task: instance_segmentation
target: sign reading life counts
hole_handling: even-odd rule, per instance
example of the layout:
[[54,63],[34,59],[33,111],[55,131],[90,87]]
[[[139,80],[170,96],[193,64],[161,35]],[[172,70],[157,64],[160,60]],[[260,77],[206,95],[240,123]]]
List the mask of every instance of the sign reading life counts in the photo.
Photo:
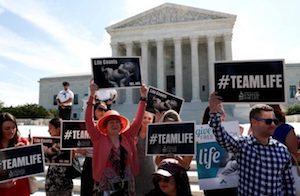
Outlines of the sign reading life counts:
[[34,175],[44,173],[44,159],[42,145],[40,144],[35,144],[33,145],[25,146],[9,148],[4,149],[0,150],[0,182],[4,182],[13,179],[18,179],[23,178]]
[[63,120],[61,124],[61,149],[66,149],[85,148],[92,148],[92,143],[90,139],[90,137],[86,129],[85,121],[83,120]]
[[146,155],[164,155],[169,153],[179,155],[195,155],[195,122],[175,122],[173,123],[162,123],[148,124],[147,140],[146,145]]
[[215,62],[215,90],[222,98],[222,102],[251,102],[278,103],[285,102],[285,91],[284,64],[284,60],[263,60],[259,61],[237,61]]
[[125,56],[127,57],[119,57],[97,58],[92,58],[92,68],[94,81],[98,86],[100,88],[136,88],[142,86],[141,78],[140,57],[131,57]]

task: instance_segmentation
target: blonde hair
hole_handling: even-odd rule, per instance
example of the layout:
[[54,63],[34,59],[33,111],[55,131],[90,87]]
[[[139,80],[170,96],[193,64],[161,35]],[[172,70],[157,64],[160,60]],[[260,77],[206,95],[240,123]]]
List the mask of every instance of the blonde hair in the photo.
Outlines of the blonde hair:
[[178,113],[174,110],[170,109],[163,113],[162,118],[161,116],[160,122],[172,121],[177,122],[181,121],[181,119]]

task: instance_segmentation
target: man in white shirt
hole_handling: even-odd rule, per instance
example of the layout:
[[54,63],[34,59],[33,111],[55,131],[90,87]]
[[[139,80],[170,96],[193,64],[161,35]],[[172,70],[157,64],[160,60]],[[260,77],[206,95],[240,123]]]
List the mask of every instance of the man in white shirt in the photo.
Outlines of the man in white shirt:
[[295,95],[295,98],[297,102],[300,102],[300,87],[298,87],[297,92]]
[[107,110],[110,110],[111,108],[112,103],[117,99],[117,91],[114,89],[100,89],[96,91],[96,101],[105,102],[105,103],[107,106]]
[[64,81],[62,84],[63,84],[64,89],[59,92],[56,98],[57,103],[58,105],[59,117],[63,119],[64,120],[70,120],[71,118],[72,103],[74,98],[74,94],[69,88],[70,85],[69,82]]

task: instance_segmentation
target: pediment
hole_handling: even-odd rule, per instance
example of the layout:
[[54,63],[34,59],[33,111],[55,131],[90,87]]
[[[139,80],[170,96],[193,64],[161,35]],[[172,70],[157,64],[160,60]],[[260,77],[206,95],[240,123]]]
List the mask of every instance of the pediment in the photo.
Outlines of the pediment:
[[176,4],[166,3],[137,15],[124,20],[111,26],[107,27],[107,30],[118,29],[128,28],[133,27],[141,27],[153,25],[168,24],[173,23],[192,22],[194,21],[213,20],[230,18],[234,18],[237,16],[233,15],[219,12],[212,11],[191,7]]

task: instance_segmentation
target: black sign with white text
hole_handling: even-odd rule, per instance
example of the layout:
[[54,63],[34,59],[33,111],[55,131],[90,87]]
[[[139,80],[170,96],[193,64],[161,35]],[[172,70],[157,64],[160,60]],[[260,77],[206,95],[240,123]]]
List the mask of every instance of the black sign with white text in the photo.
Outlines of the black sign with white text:
[[17,147],[2,149],[0,151],[0,182],[4,182],[12,179],[16,179],[23,178],[34,175],[44,173],[44,164],[43,149],[41,144],[36,144],[34,145],[29,145]]
[[72,155],[70,150],[61,150],[60,143],[60,138],[58,137],[33,137],[32,139],[34,144],[38,143],[42,143],[43,144],[45,163],[45,165],[59,165],[68,166],[72,164]]
[[92,148],[92,143],[91,141],[85,125],[85,121],[81,120],[76,121],[68,120],[63,120],[61,126],[61,149],[66,149],[85,148]]
[[222,98],[222,102],[253,102],[276,103],[285,102],[284,61],[282,60],[264,60],[260,61],[243,61],[221,62],[215,62],[215,90]]
[[161,123],[149,124],[148,127],[146,147],[146,155],[164,155],[170,153],[178,155],[195,155],[195,122],[176,122],[174,123]]
[[91,59],[94,82],[98,85],[99,88],[113,88],[140,87],[142,83],[141,78],[140,57],[131,57],[125,56],[127,57],[119,57],[97,58],[93,58]]

